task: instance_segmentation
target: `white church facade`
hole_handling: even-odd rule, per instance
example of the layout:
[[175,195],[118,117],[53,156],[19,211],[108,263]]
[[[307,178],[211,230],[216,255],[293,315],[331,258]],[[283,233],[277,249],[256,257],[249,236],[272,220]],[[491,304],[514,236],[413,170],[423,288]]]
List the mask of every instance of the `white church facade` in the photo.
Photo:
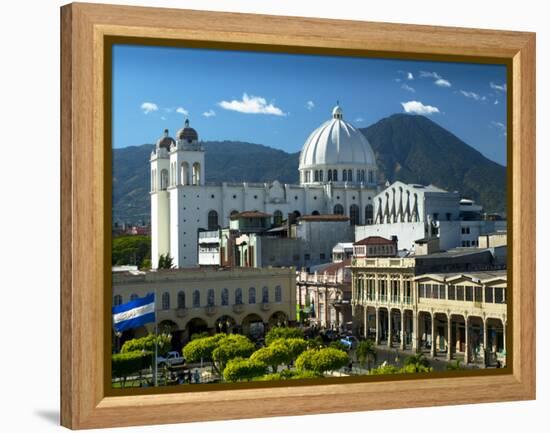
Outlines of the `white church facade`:
[[352,125],[344,120],[342,109],[337,105],[333,110],[331,119],[325,122],[310,134],[302,149],[299,162],[300,184],[282,184],[276,180],[266,183],[228,182],[212,185],[205,183],[205,152],[199,140],[198,133],[185,122],[185,127],[178,131],[175,139],[169,137],[168,131],[158,140],[150,158],[151,178],[151,214],[152,260],[153,268],[157,268],[159,256],[167,253],[171,256],[176,267],[194,267],[198,265],[197,237],[199,231],[228,226],[230,215],[245,211],[259,211],[272,214],[275,221],[285,219],[290,212],[297,215],[341,214],[349,217],[352,225],[370,224],[374,217],[374,198],[379,193],[377,167],[374,152],[364,135]]

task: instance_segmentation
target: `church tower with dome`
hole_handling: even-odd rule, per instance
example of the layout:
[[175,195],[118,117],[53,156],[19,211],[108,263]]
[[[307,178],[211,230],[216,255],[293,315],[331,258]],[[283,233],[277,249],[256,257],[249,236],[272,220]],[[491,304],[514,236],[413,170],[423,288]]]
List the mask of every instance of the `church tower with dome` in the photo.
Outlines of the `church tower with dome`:
[[338,105],[332,111],[331,118],[314,130],[305,141],[300,155],[299,168],[300,184],[283,184],[275,179],[271,182],[260,183],[240,182],[224,182],[212,185],[205,185],[205,153],[196,130],[189,126],[189,120],[185,120],[185,126],[177,132],[176,139],[171,138],[167,130],[158,140],[150,158],[151,178],[151,219],[152,265],[156,269],[160,254],[168,254],[173,258],[175,267],[193,267],[198,265],[198,244],[199,232],[228,226],[230,216],[245,211],[260,211],[272,215],[275,220],[283,220],[291,213],[298,217],[306,215],[347,215],[352,225],[373,224],[373,200],[379,189],[377,183],[377,167],[374,153],[366,138],[351,124],[345,121],[342,108]]

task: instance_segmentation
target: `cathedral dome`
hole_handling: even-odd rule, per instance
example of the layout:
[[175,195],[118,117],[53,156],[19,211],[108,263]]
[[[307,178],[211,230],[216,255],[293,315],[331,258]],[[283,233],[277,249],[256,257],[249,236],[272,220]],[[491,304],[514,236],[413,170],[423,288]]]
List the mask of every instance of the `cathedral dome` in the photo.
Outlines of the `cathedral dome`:
[[[374,173],[376,169],[376,161],[374,153],[369,143],[362,133],[351,124],[343,120],[343,110],[338,104],[332,111],[332,118],[313,131],[304,143],[300,156],[299,169],[302,174],[302,183],[314,182],[315,175],[307,175],[307,172],[324,169],[331,170],[330,178],[321,174],[318,181],[334,181],[332,170],[351,170],[355,173],[359,169],[359,176],[352,175],[351,181],[346,171],[346,178],[337,175],[337,181],[367,182],[369,177],[374,178]],[[360,170],[367,171],[367,176],[362,175]],[[368,171],[373,172],[369,176]]]
[[181,129],[177,132],[177,138],[178,140],[182,140],[187,143],[192,143],[190,142],[198,141],[198,134],[196,130],[190,127],[189,126],[189,121],[187,118],[185,122],[185,127]]
[[173,143],[174,144],[175,144],[175,140],[169,136],[169,132],[167,128],[164,131],[164,135],[158,139],[156,143],[157,149],[162,148],[169,150]]

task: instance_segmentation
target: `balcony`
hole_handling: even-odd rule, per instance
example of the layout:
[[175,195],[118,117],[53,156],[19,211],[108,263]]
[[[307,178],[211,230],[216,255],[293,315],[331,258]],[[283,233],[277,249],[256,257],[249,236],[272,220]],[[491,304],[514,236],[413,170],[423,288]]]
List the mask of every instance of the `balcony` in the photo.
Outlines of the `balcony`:
[[215,306],[206,306],[205,309],[205,314],[209,316],[211,316],[215,314],[217,310]]

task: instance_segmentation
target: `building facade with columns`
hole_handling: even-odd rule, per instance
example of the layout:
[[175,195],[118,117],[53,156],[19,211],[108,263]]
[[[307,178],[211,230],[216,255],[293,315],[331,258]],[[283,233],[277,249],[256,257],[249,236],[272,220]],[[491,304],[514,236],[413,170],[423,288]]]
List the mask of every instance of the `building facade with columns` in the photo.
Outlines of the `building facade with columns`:
[[[296,270],[292,268],[287,268],[179,269],[152,271],[131,271],[113,272],[113,305],[119,305],[152,292],[156,293],[156,318],[160,329],[172,332],[174,349],[180,350],[182,344],[189,340],[192,334],[202,332],[237,332],[249,335],[261,334],[271,326],[293,323],[296,319]],[[154,332],[154,324],[149,324],[123,337],[129,338],[145,335],[149,332]]]
[[352,303],[355,330],[365,336],[374,339],[376,343],[405,350],[429,352],[432,357],[444,357],[448,360],[459,357],[466,363],[500,359],[505,364],[507,311],[506,298],[507,274],[502,265],[496,265],[489,250],[458,249],[454,251],[415,257],[353,257],[351,267],[352,273]]
[[176,139],[171,138],[166,130],[164,136],[158,140],[150,158],[150,174],[152,261],[153,268],[157,268],[159,256],[169,254],[177,267],[193,267],[198,265],[198,253],[197,242],[199,229],[213,230],[229,226],[231,216],[246,211],[258,211],[270,214],[275,218],[292,213],[298,216],[304,215],[335,214],[349,216],[351,225],[363,224],[373,218],[373,199],[379,190],[377,183],[378,174],[374,152],[363,134],[352,125],[344,120],[342,108],[336,105],[330,118],[310,134],[301,151],[299,165],[300,181],[298,185],[282,184],[276,180],[265,183],[231,183],[209,184],[205,182],[205,153],[196,130],[191,128],[187,119],[184,127],[177,132]]

